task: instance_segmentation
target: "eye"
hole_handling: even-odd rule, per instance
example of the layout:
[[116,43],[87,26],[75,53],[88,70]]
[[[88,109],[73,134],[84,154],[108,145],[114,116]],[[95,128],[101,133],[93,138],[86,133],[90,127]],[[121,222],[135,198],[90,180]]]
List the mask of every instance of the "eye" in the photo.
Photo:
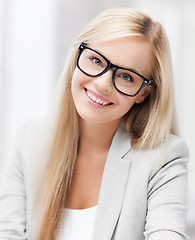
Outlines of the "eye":
[[133,82],[133,79],[131,75],[127,73],[121,73],[120,75],[120,79],[121,78],[126,81],[129,81]]
[[90,60],[96,65],[102,66],[100,65],[102,65],[102,61],[99,59],[95,57],[91,57]]

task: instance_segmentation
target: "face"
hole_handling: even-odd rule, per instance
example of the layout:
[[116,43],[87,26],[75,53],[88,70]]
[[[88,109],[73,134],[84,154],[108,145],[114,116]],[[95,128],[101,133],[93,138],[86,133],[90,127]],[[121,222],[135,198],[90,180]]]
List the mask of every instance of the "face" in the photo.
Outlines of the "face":
[[[114,122],[119,123],[121,119],[131,108],[135,103],[139,104],[147,97],[150,91],[150,86],[144,87],[136,96],[132,97],[127,96],[120,93],[114,88],[112,81],[112,69],[109,70],[102,75],[97,77],[92,77],[88,76],[82,72],[76,67],[73,75],[71,89],[74,102],[79,115],[85,121],[95,124],[101,124]],[[149,43],[144,39],[140,37],[130,37],[128,38],[124,38],[90,44],[86,45],[102,54],[114,64],[126,68],[134,69],[140,74],[149,79],[152,68],[152,52]]]

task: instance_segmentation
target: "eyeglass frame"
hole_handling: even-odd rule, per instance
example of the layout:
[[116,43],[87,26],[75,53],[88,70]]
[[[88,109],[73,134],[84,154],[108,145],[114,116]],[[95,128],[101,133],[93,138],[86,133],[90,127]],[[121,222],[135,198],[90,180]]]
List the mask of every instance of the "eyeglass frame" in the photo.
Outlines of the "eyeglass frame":
[[[116,90],[120,93],[130,97],[134,97],[146,86],[148,86],[152,84],[153,80],[151,78],[150,80],[144,77],[144,76],[133,70],[128,68],[121,67],[110,62],[107,58],[97,51],[87,46],[86,43],[82,42],[78,47],[79,51],[77,58],[76,65],[79,69],[82,72],[88,76],[93,77],[98,77],[102,75],[106,72],[111,69],[113,71],[112,76],[112,82]],[[143,79],[143,81],[140,87],[136,93],[132,95],[125,93],[120,90],[116,87],[115,80],[115,76],[117,69],[120,69],[127,70],[137,75]],[[101,72],[95,75],[93,75],[89,74],[82,69],[79,65],[79,60],[82,53],[85,49],[88,49],[98,54],[106,61],[107,65],[105,69]]]

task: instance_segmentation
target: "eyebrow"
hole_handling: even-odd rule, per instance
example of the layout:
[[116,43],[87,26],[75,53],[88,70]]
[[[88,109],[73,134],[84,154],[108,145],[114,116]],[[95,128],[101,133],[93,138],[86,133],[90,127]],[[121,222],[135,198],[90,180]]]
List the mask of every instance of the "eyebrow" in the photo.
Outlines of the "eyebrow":
[[101,53],[101,51],[95,49],[90,47],[90,48],[102,56],[106,59],[111,63],[115,65],[120,68],[132,71],[136,73],[137,73],[137,74],[142,76],[143,75],[136,70],[137,69],[132,68],[128,68],[120,66],[111,62],[108,58],[104,56],[105,55]]

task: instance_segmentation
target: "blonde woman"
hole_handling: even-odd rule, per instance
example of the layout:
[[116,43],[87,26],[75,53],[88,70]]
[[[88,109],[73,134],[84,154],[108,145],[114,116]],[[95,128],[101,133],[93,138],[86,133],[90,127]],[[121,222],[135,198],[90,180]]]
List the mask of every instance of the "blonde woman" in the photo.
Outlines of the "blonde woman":
[[185,229],[186,199],[186,183],[188,152],[186,145],[178,136],[175,114],[172,73],[169,46],[164,30],[159,23],[153,21],[143,13],[130,9],[121,8],[107,10],[94,19],[84,30],[76,40],[71,49],[63,72],[56,90],[51,108],[46,118],[42,121],[34,123],[27,123],[20,134],[14,154],[4,171],[1,183],[0,196],[0,239],[58,240],[110,240],[162,240],[168,239],[175,240],[186,240]]

